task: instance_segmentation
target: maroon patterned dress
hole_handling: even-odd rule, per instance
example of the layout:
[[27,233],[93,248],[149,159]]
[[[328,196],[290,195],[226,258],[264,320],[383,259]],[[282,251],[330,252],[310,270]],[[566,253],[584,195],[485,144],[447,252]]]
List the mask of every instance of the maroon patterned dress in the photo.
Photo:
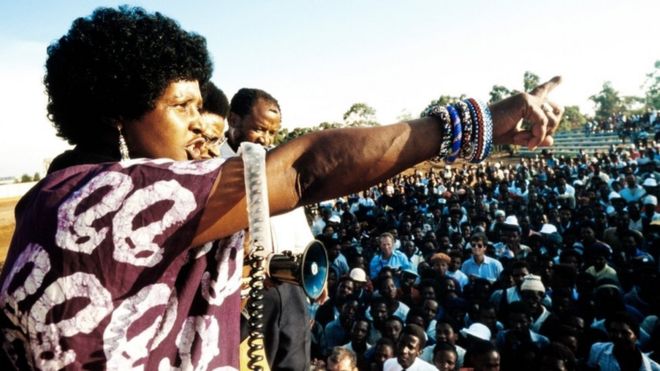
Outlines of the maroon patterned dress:
[[222,159],[204,161],[176,162],[165,160],[132,160],[128,162],[73,166],[50,174],[21,199],[16,209],[16,229],[0,280],[0,330],[3,336],[2,350],[16,369],[119,369],[168,370],[172,369],[223,370],[239,369],[239,291],[243,254],[242,233],[199,247],[190,246],[211,188],[221,168]]

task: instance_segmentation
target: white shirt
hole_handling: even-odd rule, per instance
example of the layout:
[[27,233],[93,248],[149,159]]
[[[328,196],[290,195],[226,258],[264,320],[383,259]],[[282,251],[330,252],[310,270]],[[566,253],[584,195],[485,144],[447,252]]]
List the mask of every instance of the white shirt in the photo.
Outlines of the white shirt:
[[[407,371],[437,371],[437,368],[431,364],[423,360],[418,357],[410,367],[406,368]],[[386,361],[383,365],[383,371],[402,371],[403,367],[399,364],[397,358],[391,358]]]

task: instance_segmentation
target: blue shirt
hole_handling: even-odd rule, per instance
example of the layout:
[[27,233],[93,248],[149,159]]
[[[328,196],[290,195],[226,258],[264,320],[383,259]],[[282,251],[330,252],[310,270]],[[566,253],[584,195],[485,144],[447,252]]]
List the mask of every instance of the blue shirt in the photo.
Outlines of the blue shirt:
[[474,257],[472,257],[464,262],[461,269],[468,277],[472,275],[477,277],[484,278],[492,282],[497,280],[499,276],[503,269],[502,264],[498,260],[491,258],[487,256],[484,256],[484,261],[480,265],[475,262]]
[[407,256],[402,252],[395,249],[389,259],[383,259],[381,255],[377,255],[373,257],[370,263],[370,276],[372,280],[376,279],[381,269],[386,266],[396,269],[401,268],[399,269],[403,270],[411,268],[411,264]]
[[[621,371],[620,366],[613,353],[613,343],[610,342],[602,343],[597,342],[592,345],[587,363],[588,366],[593,367],[598,367],[603,371]],[[642,353],[642,364],[639,370],[642,371],[655,371],[660,370],[660,365],[649,358],[647,354]]]

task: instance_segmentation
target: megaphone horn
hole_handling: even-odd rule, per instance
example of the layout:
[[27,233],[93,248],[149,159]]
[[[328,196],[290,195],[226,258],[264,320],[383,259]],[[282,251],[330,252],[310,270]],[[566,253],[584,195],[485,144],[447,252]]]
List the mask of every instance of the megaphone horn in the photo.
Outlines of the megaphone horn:
[[302,254],[294,255],[290,251],[286,251],[282,254],[275,254],[270,256],[268,267],[268,276],[280,282],[285,282],[301,286],[308,297],[314,300],[318,298],[322,293],[328,276],[329,263],[326,251],[321,241],[313,240],[305,249]]

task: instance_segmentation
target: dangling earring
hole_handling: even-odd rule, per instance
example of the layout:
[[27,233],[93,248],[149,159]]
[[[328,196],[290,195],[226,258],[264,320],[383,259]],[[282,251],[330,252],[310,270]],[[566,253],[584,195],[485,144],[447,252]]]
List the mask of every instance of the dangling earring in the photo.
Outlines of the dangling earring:
[[122,126],[120,125],[117,127],[119,136],[118,137],[119,150],[121,158],[121,161],[125,161],[130,159],[129,152],[125,139],[122,133]]

